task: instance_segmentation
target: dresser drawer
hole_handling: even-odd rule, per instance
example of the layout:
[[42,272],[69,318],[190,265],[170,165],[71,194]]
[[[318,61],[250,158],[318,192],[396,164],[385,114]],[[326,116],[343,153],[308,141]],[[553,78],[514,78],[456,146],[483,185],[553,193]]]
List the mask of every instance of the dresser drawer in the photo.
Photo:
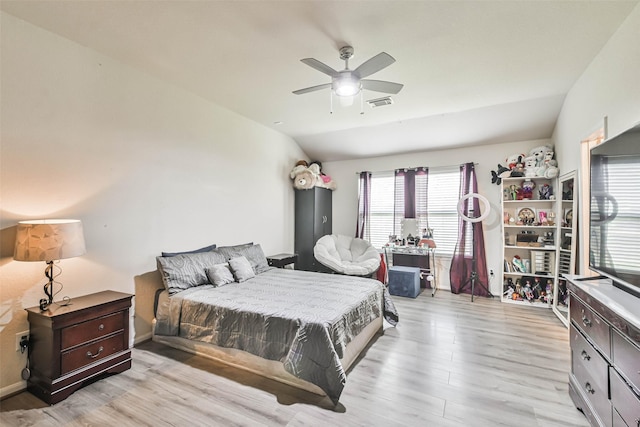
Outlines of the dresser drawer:
[[637,427],[635,426],[640,426],[640,398],[633,392],[629,386],[620,376],[615,369],[611,368],[610,378],[611,376],[611,403],[620,416],[628,426]]
[[612,353],[614,364],[618,370],[635,387],[636,391],[640,392],[640,350],[636,346],[626,339],[615,330],[612,331]]
[[62,353],[61,362],[61,374],[63,375],[111,355],[124,350],[125,346],[125,335],[121,332],[112,336],[93,342],[83,345]]
[[586,340],[576,328],[572,324],[570,334],[572,358],[572,371],[575,377],[578,387],[598,415],[605,426],[612,426],[611,407],[608,394],[608,363]]
[[578,298],[573,297],[570,302],[570,316],[572,321],[595,343],[598,348],[606,357],[610,359],[610,327],[602,318],[588,307]]
[[67,327],[61,330],[61,349],[64,350],[96,339],[111,334],[124,328],[124,317],[122,312],[118,312],[113,314],[77,324],[73,326]]

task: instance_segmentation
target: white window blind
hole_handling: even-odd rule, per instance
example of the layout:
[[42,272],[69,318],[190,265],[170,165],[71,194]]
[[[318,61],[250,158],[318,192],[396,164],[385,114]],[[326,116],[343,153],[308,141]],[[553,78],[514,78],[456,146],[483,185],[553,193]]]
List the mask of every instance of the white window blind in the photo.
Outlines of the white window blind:
[[[638,229],[634,225],[640,221],[640,200],[632,195],[636,193],[635,189],[640,181],[640,170],[638,166],[639,162],[632,163],[626,158],[613,158],[608,158],[606,173],[609,178],[607,182],[608,201],[612,200],[616,201],[617,210],[614,214],[613,207],[610,202],[604,204],[605,212],[598,213],[598,206],[595,202],[596,198],[592,198],[592,210],[597,216],[608,217],[614,216],[612,221],[606,222],[607,232],[606,250],[608,254],[606,265],[619,271],[637,271],[638,267],[637,251],[628,249],[637,247],[640,236],[633,232]],[[591,233],[592,247],[600,247],[600,236],[598,227],[592,227]]]
[[[458,165],[453,167],[430,169],[428,177],[428,203],[427,207],[429,227],[433,229],[438,254],[453,254],[457,240],[458,224],[457,206],[459,190],[460,174]],[[369,236],[364,236],[376,247],[381,247],[389,241],[389,235],[394,234],[394,176],[393,171],[373,173],[371,181],[370,220]],[[423,195],[416,194],[416,203],[423,199]]]
[[434,231],[434,237],[437,247],[437,253],[452,255],[456,246],[458,231],[458,221],[457,204],[459,199],[460,183],[460,170],[458,166],[447,168],[429,172],[428,205],[428,211],[429,225]]

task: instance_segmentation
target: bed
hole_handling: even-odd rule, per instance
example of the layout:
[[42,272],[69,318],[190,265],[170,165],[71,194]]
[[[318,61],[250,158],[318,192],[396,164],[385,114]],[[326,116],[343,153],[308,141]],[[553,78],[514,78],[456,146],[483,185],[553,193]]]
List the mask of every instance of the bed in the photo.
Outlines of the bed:
[[[330,398],[336,405],[346,382],[346,371],[373,337],[382,331],[383,319],[394,325],[399,318],[384,284],[372,279],[268,267],[259,244],[247,246],[228,251],[218,249],[206,255],[179,255],[178,259],[164,260],[159,257],[159,267],[167,289],[159,295],[153,332],[154,341],[189,352],[206,356]],[[215,283],[217,278],[207,274],[212,263],[223,271],[226,265],[233,274],[234,280],[223,284]],[[249,261],[253,273],[238,280],[232,266],[236,260]]]

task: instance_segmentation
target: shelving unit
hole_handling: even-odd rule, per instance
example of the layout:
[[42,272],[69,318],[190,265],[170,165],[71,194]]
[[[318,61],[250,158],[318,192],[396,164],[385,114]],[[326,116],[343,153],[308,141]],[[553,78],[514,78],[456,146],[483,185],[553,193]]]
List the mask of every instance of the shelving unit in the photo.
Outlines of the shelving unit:
[[560,199],[557,225],[558,245],[558,257],[556,269],[558,278],[558,284],[554,290],[554,294],[552,306],[553,311],[568,328],[569,324],[569,294],[567,290],[567,284],[566,279],[562,276],[569,275],[574,275],[576,271],[577,222],[578,218],[577,211],[577,192],[574,192],[574,187],[577,183],[577,175],[575,171],[562,175],[559,179],[559,186],[561,193],[556,196]]
[[[551,308],[554,291],[557,287],[559,251],[558,241],[559,197],[556,193],[558,186],[557,178],[530,177],[519,177],[502,179],[502,202],[503,222],[502,226],[504,266],[501,277],[503,285],[502,301],[506,303]],[[533,189],[528,193],[520,190],[532,185]],[[540,191],[544,188],[550,192]]]

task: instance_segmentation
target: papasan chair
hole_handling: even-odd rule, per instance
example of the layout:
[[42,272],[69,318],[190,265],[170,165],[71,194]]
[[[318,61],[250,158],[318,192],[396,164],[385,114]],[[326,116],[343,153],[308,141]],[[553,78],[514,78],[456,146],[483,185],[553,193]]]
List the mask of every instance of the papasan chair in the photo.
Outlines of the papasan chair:
[[343,235],[332,235],[324,235],[319,239],[314,247],[314,255],[317,261],[335,272],[347,275],[362,276],[371,276],[377,271],[380,265],[380,254],[368,241]]

